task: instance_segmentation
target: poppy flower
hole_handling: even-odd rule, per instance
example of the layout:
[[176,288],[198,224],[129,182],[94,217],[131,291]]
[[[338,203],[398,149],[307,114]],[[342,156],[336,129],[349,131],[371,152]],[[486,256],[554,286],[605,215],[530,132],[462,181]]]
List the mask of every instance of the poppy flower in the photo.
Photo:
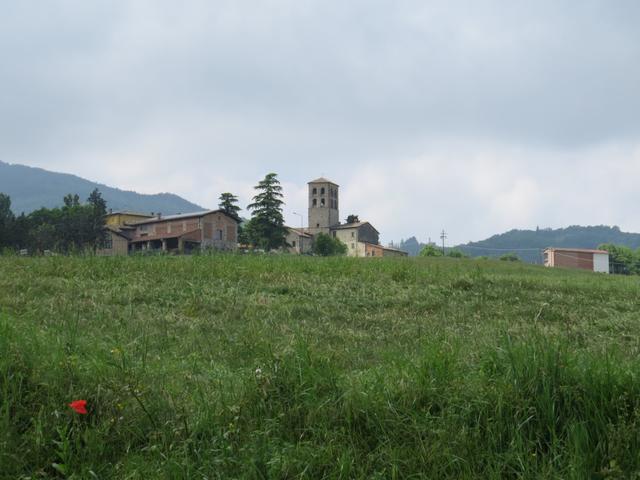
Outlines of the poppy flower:
[[81,414],[86,414],[88,413],[86,407],[86,400],[76,400],[68,404],[70,408],[72,408],[76,413]]

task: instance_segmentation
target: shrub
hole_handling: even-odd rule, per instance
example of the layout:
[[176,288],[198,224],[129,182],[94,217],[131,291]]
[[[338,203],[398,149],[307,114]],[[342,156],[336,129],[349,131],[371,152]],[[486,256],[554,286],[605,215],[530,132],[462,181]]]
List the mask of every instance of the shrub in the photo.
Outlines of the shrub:
[[419,256],[428,257],[437,257],[442,256],[442,251],[432,244],[427,244],[422,249],[419,254]]
[[344,255],[347,251],[347,246],[338,239],[323,233],[321,233],[316,236],[313,247],[313,253],[322,256],[327,256]]
[[447,252],[447,256],[453,258],[465,258],[469,257],[465,253],[458,249],[454,248],[455,249],[452,249]]

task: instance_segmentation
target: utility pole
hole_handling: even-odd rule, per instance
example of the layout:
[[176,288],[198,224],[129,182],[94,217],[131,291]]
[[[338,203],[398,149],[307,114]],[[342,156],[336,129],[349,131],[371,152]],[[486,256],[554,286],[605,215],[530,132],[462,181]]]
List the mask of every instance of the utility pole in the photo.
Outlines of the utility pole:
[[447,235],[444,229],[443,229],[441,233],[440,237],[442,240],[442,253],[444,257],[445,255],[445,240],[447,237]]

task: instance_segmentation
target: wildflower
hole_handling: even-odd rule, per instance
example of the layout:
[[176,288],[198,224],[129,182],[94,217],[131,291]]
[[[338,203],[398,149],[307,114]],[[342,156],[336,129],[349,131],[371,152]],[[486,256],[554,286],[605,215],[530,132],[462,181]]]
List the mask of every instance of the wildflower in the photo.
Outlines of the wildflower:
[[88,413],[86,409],[86,400],[76,400],[72,402],[67,405],[71,408],[75,411],[75,412],[79,414],[83,414],[83,415]]

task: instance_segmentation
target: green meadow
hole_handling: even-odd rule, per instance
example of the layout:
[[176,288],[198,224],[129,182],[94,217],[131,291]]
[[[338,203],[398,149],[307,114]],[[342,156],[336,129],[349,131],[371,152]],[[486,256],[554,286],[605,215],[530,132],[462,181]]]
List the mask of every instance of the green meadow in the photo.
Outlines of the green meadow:
[[[95,479],[308,479],[640,478],[640,278],[556,270],[506,262],[440,258],[371,259],[220,255],[172,257],[0,257],[0,477],[14,479],[66,478]],[[77,413],[67,405],[77,399],[87,400],[87,415]]]

